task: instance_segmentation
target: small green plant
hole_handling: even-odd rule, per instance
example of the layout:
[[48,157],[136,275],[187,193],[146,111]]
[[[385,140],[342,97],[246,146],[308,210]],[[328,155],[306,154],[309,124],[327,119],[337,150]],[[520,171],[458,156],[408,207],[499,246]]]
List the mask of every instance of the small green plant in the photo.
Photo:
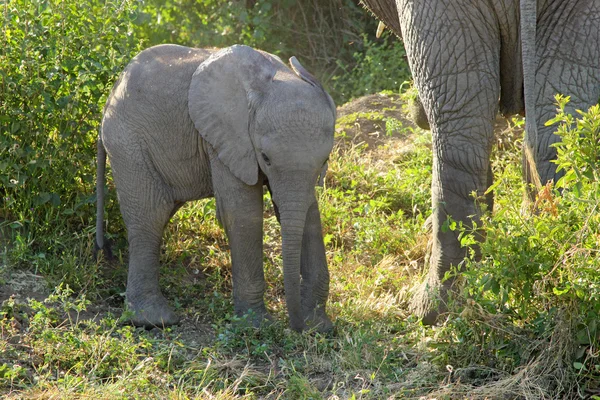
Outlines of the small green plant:
[[[487,239],[480,245],[481,257],[480,261],[468,260],[463,269],[466,293],[470,298],[458,318],[453,320],[453,325],[461,335],[461,343],[473,345],[476,335],[486,338],[477,349],[489,351],[495,347],[496,362],[510,362],[515,368],[536,357],[547,363],[566,363],[573,366],[568,379],[597,379],[600,366],[591,354],[596,354],[600,341],[596,326],[600,310],[600,284],[598,248],[600,244],[600,193],[598,184],[599,170],[600,109],[596,105],[585,111],[579,111],[579,119],[565,113],[568,98],[557,96],[558,115],[547,124],[556,124],[562,141],[556,144],[558,171],[565,174],[555,183],[560,193],[550,183],[538,193],[535,213],[523,215],[520,206],[503,186],[511,185],[514,191],[522,192],[525,188],[515,177],[514,166],[506,165],[497,183],[495,215],[484,218],[482,227]],[[553,354],[531,352],[531,345],[524,345],[523,339],[527,332],[540,340],[550,340],[557,347],[552,350]],[[471,351],[461,347],[460,352]]]
[[[563,171],[564,175],[556,184],[557,188],[571,189],[582,199],[588,197],[594,199],[599,194],[598,185],[600,178],[600,124],[600,105],[594,105],[587,112],[576,110],[581,117],[575,120],[575,116],[565,113],[565,108],[571,98],[557,95],[556,99],[559,111],[556,117],[545,124],[549,125],[558,124],[557,135],[561,136],[561,141],[553,145],[557,150],[557,172]],[[585,188],[587,194],[581,191]]]

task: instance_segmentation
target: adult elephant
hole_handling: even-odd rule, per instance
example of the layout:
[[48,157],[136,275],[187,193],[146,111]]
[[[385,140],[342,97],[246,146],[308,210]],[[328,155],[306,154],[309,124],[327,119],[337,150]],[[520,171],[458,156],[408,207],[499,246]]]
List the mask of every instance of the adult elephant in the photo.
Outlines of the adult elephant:
[[556,166],[550,161],[555,158],[555,150],[550,145],[558,140],[552,129],[543,124],[555,114],[554,95],[558,93],[570,96],[569,110],[586,109],[597,102],[600,96],[600,0],[494,0],[488,1],[460,0],[363,0],[366,6],[404,41],[408,60],[433,136],[433,179],[432,183],[433,241],[427,276],[412,301],[411,309],[427,323],[433,323],[443,309],[452,281],[441,282],[445,272],[465,258],[465,249],[461,248],[456,232],[442,228],[449,217],[469,227],[479,223],[484,208],[492,209],[493,201],[491,195],[485,195],[493,180],[489,157],[493,141],[493,122],[498,111],[506,115],[525,112],[527,119],[524,147],[524,167],[526,180],[538,186],[557,179]]
[[285,295],[291,328],[298,331],[308,328],[326,331],[333,327],[325,312],[329,281],[319,213],[314,188],[320,175],[324,174],[333,143],[336,109],[331,98],[311,74],[292,56],[290,69],[276,56],[241,45],[220,50],[191,48],[174,45],[160,45],[145,50],[136,56],[125,69],[112,91],[105,107],[98,147],[98,207],[96,239],[98,248],[104,248],[103,228],[104,170],[107,153],[110,159],[121,210],[128,231],[129,251],[129,267],[126,297],[135,325],[160,326],[175,324],[179,321],[159,289],[159,256],[163,230],[170,218],[184,202],[214,196],[217,204],[217,215],[225,229],[231,249],[234,305],[236,313],[241,316],[252,310],[255,326],[268,317],[263,298],[265,286],[263,271],[263,185],[268,185],[281,227]]

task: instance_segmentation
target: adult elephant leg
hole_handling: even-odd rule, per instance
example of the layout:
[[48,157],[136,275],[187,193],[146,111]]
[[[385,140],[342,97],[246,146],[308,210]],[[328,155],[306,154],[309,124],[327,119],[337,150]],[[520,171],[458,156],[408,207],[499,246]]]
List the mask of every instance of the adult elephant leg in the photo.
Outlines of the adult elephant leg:
[[[490,198],[484,195],[488,186],[487,173],[488,163],[484,162],[482,166],[470,167],[466,165],[456,165],[451,158],[434,155],[434,169],[432,187],[432,203],[433,207],[432,222],[432,233],[433,237],[431,251],[426,279],[418,289],[411,303],[411,310],[422,319],[424,324],[432,324],[436,322],[438,315],[446,310],[446,303],[449,293],[455,279],[448,279],[444,281],[444,275],[454,266],[458,266],[464,259],[466,255],[466,249],[461,247],[458,237],[460,232],[449,229],[449,220],[461,222],[464,228],[469,229],[475,224],[480,227],[480,218],[483,211],[482,205],[491,203]],[[482,158],[489,158],[490,150],[482,146],[475,146],[471,143],[468,148],[463,146],[462,151],[466,153],[476,152]],[[482,232],[476,230],[475,235],[479,241],[483,240]],[[434,148],[441,145],[434,140]]]
[[325,253],[320,216],[318,208],[318,204],[316,200],[308,210],[302,242],[301,259],[301,270],[302,282],[301,287],[302,309],[307,326],[321,332],[325,332],[329,331],[333,328],[333,324],[326,314],[326,304],[329,292],[329,275]]
[[546,127],[544,123],[555,116],[556,108],[554,96],[558,93],[571,97],[566,111],[577,116],[576,110],[586,110],[600,100],[600,31],[597,17],[600,13],[600,0],[589,1],[550,2],[540,11],[536,44],[538,64],[536,76],[538,128],[537,143],[532,143],[535,153],[536,163],[542,185],[552,180],[556,182],[563,172],[556,173],[556,163],[550,162],[556,158],[556,149],[550,145],[560,140],[559,136],[555,135],[556,125]]
[[412,311],[427,323],[434,323],[444,306],[452,280],[442,282],[445,273],[464,260],[467,251],[459,245],[458,232],[447,229],[449,219],[460,222],[467,228],[479,223],[489,179],[489,160],[493,137],[493,124],[497,111],[500,91],[499,74],[500,33],[496,10],[488,9],[492,2],[480,2],[475,5],[467,1],[448,0],[432,2],[424,0],[400,2],[398,7],[405,45],[412,72],[431,126],[433,141],[432,217],[433,241],[426,279],[416,292],[411,304]]
[[169,326],[178,323],[179,319],[170,307],[159,286],[159,257],[163,231],[167,223],[177,207],[169,194],[168,190],[147,167],[145,163],[136,164],[122,154],[111,160],[113,172],[119,198],[120,208],[127,228],[129,247],[129,263],[126,294],[126,300],[129,311],[133,311],[132,323],[138,326],[157,327]]
[[211,155],[211,169],[214,192],[217,203],[218,215],[228,237],[231,253],[234,307],[236,315],[242,316],[252,311],[252,324],[258,327],[264,319],[271,319],[265,307],[264,300],[265,282],[263,268],[263,200],[262,179],[254,186],[247,185],[234,176],[230,171],[216,156],[213,151]]

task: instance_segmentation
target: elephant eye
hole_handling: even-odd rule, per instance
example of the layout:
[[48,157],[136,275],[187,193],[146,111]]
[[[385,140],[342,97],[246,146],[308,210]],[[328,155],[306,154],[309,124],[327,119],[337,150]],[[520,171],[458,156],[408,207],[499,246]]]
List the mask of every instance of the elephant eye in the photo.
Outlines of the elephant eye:
[[270,160],[266,155],[267,154],[261,153],[263,159],[267,166],[270,166],[271,165],[271,161]]

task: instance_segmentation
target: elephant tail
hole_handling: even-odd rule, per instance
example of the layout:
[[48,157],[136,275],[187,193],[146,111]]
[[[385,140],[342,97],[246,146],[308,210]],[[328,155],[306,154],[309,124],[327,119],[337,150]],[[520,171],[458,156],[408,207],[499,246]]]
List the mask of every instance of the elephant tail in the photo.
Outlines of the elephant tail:
[[542,186],[541,181],[536,164],[536,153],[538,145],[536,105],[536,94],[535,90],[537,62],[536,48],[537,0],[520,0],[520,15],[521,45],[523,69],[524,97],[526,120],[526,129],[525,138],[523,146],[523,164],[526,183],[533,183],[537,191],[541,190]]
[[103,227],[104,223],[104,202],[105,192],[104,194],[106,161],[107,156],[106,151],[103,145],[101,135],[99,135],[97,145],[97,172],[96,189],[97,199],[96,206],[97,204],[96,217],[96,238],[95,242],[94,255],[96,259],[100,251],[105,251],[105,258],[112,259],[112,254],[109,242],[105,240]]

